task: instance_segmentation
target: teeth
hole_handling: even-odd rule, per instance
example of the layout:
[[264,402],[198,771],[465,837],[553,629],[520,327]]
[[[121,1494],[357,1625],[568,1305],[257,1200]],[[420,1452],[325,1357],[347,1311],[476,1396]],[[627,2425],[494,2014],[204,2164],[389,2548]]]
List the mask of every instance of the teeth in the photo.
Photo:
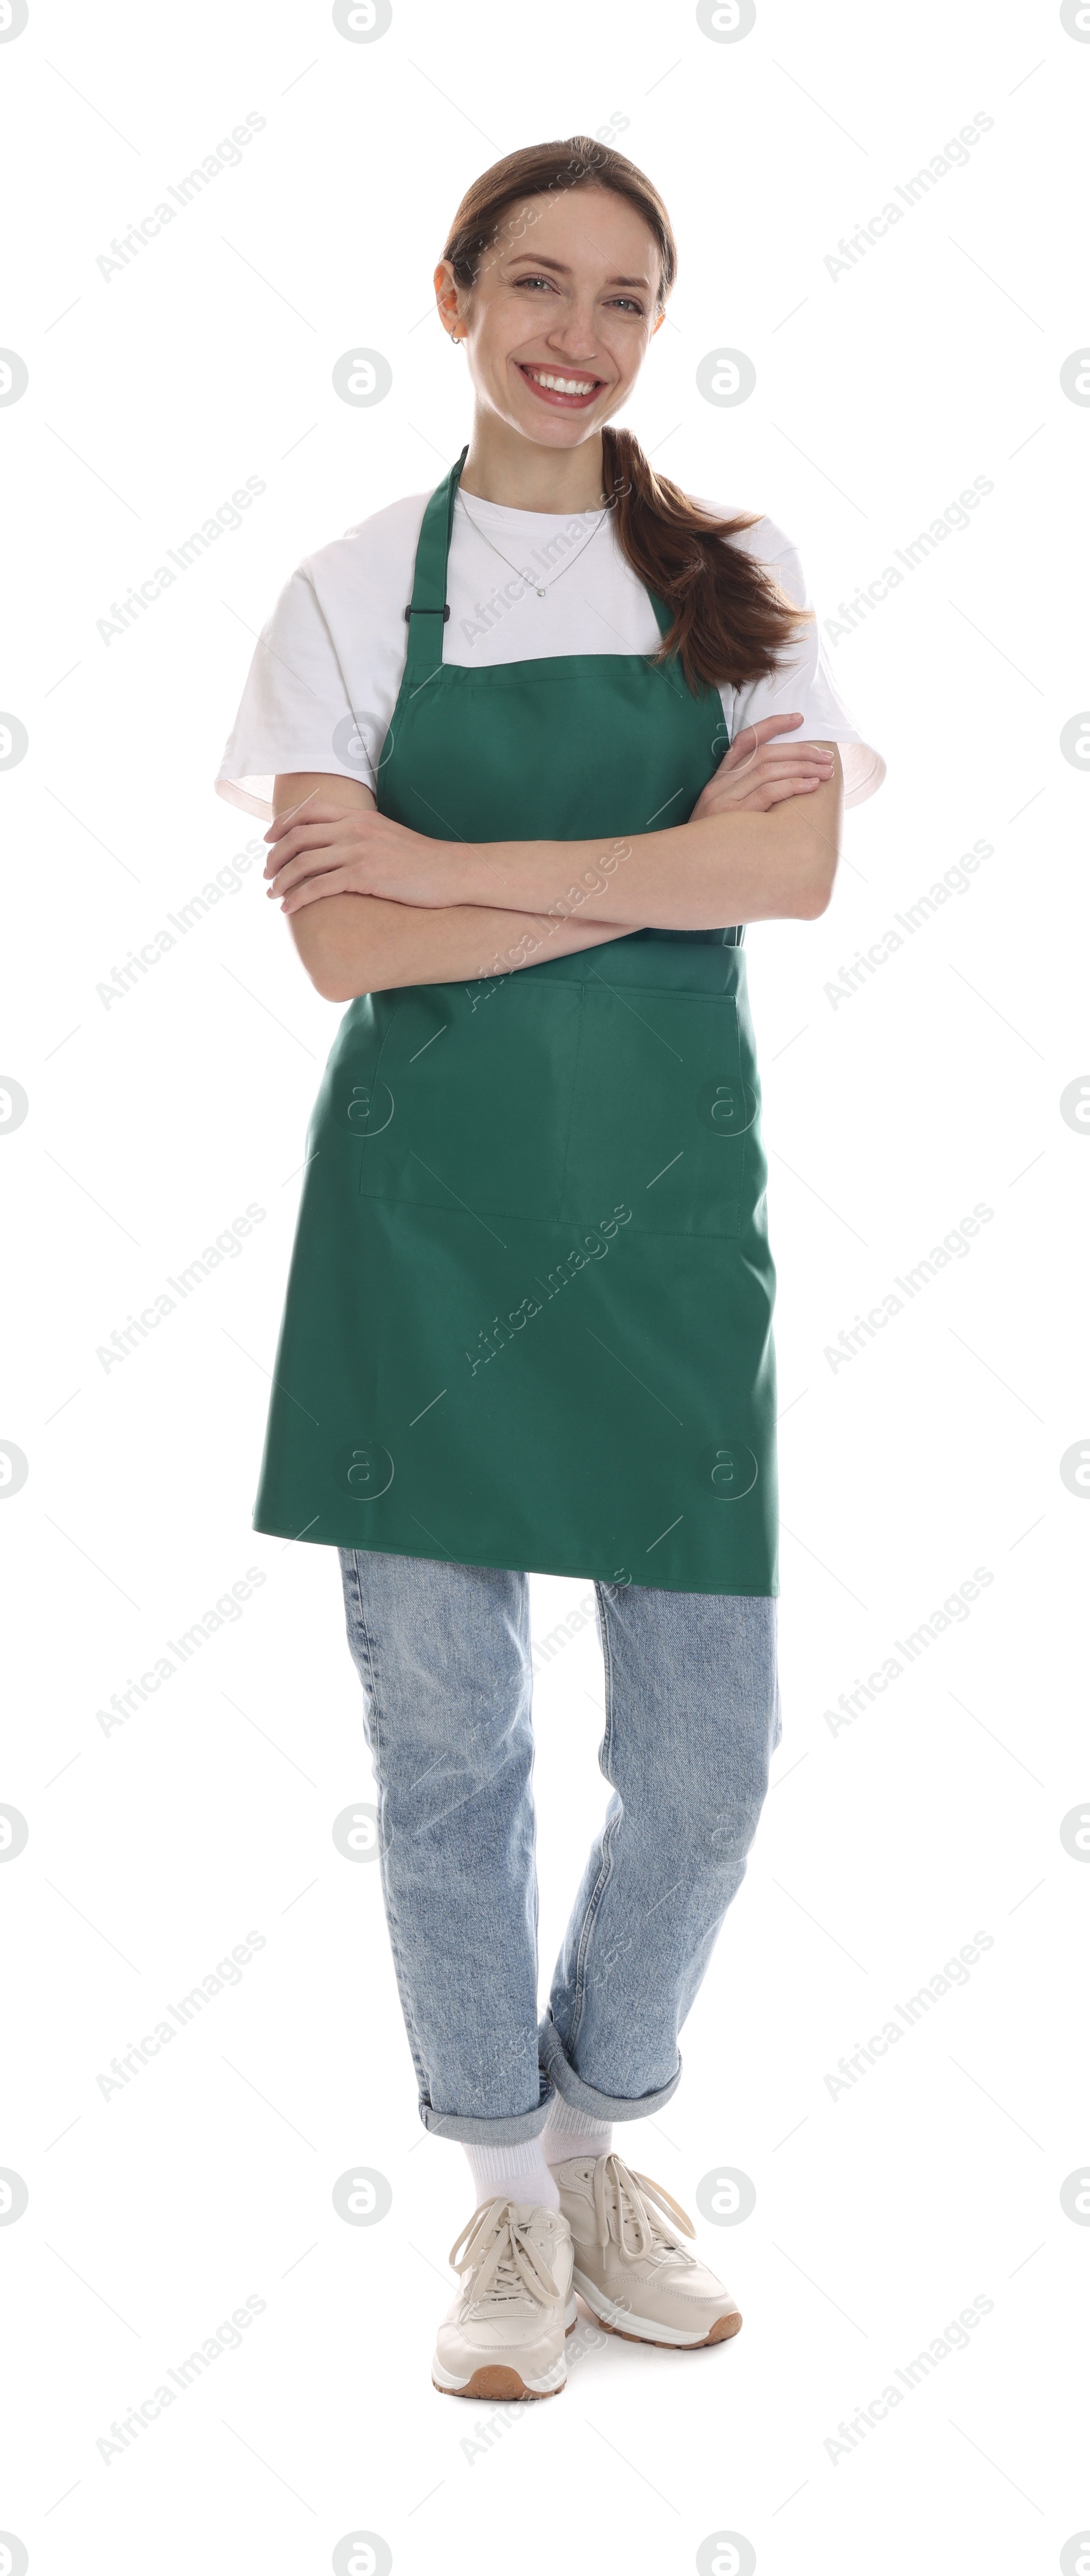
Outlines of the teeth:
[[571,395],[581,395],[593,391],[596,379],[585,380],[567,379],[549,374],[538,368],[527,368],[526,372],[536,381],[547,389],[554,390]]

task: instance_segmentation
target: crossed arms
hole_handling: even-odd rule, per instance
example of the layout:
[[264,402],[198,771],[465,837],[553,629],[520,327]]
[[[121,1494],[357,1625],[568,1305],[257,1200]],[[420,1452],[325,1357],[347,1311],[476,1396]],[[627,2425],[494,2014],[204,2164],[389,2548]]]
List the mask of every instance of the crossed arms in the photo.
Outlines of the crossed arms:
[[841,765],[836,745],[784,739],[804,719],[798,714],[768,718],[739,735],[683,826],[614,840],[450,842],[419,835],[378,812],[370,788],[337,774],[292,774],[275,779],[267,890],[287,914],[298,953],[316,990],[331,1002],[410,984],[478,979],[599,945],[642,927],[696,929],[777,918],[815,919],[829,903],[838,860],[842,804]]

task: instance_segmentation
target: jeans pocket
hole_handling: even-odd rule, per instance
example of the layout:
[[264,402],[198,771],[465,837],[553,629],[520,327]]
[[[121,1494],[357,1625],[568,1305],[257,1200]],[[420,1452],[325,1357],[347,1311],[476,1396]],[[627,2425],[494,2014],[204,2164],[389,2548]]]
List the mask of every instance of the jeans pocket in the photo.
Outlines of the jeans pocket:
[[757,1094],[743,1067],[737,1003],[733,994],[695,995],[634,987],[601,988],[584,986],[582,1021],[561,1207],[564,1222],[594,1222],[604,1205],[628,1204],[634,1230],[671,1234],[736,1237],[740,1229],[747,1135],[757,1116]]

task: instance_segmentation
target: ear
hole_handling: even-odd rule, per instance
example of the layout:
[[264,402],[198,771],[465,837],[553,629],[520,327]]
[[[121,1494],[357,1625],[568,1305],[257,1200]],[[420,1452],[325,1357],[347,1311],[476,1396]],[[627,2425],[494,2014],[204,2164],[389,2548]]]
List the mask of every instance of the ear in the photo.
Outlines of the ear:
[[656,334],[666,317],[665,310],[658,314],[658,315],[652,327],[652,337]]
[[444,260],[437,265],[434,272],[433,281],[440,318],[448,332],[459,316],[461,301],[460,291],[451,262]]

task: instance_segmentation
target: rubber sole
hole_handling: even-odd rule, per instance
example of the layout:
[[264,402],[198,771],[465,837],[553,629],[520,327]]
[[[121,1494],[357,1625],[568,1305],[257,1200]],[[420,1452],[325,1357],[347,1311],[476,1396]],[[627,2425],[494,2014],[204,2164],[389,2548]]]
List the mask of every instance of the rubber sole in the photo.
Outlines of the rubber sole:
[[575,2287],[599,2325],[605,2331],[624,2339],[652,2345],[656,2348],[680,2351],[704,2349],[734,2337],[741,2328],[743,2320],[740,2311],[729,2310],[715,2320],[708,2334],[701,2338],[683,2342],[652,2332],[650,2320],[641,2320],[623,2327],[599,2308],[595,2296],[577,2276]]
[[432,2384],[440,2393],[462,2398],[508,2402],[546,2399],[565,2392],[566,2378],[559,2381],[556,2387],[548,2390],[528,2388],[516,2369],[502,2365],[483,2365],[477,2369],[466,2384],[460,2387],[444,2388],[433,2378]]
[[636,2334],[629,2329],[622,2329],[596,2314],[595,2321],[602,2329],[623,2339],[635,2341],[674,2351],[700,2350],[731,2338],[741,2329],[742,2319],[740,2313],[734,2311],[717,2319],[708,2335],[696,2342],[683,2344],[665,2343],[661,2338],[647,2334]]
[[[456,2397],[497,2402],[515,2402],[547,2399],[565,2391],[566,2375],[549,2389],[528,2387],[519,2372],[510,2365],[495,2364],[479,2365],[466,2383],[460,2386],[445,2386],[433,2377],[432,2384],[438,2392]],[[573,2298],[570,2303],[573,2310],[570,2323],[565,2322],[565,2338],[573,2333],[578,2322],[578,2315]]]

